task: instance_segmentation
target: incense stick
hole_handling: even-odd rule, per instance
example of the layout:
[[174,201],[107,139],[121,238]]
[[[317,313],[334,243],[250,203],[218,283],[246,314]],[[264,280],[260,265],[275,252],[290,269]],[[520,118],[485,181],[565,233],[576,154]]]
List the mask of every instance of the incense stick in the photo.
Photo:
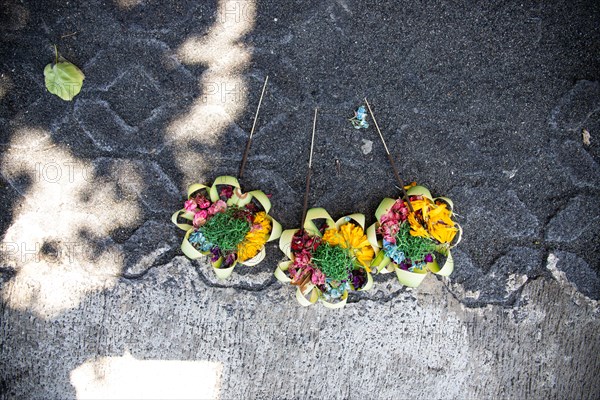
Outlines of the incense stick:
[[240,166],[240,169],[238,175],[239,179],[243,177],[245,167],[252,140],[256,125],[260,109],[268,81],[269,76],[266,76],[259,101],[256,111],[253,123],[249,137],[246,146]]
[[384,147],[389,161],[393,170],[395,177],[399,184],[404,198],[407,203],[410,212],[414,212],[412,205],[404,187],[404,184],[399,174],[393,158],[388,148],[384,138],[367,98],[364,99],[368,109]]
[[310,186],[312,174],[313,173],[312,168],[312,161],[314,145],[314,142],[316,127],[317,116],[318,108],[315,108],[311,141],[310,152],[308,167],[306,181],[306,187],[304,200],[302,217],[301,222],[301,227],[303,227],[307,212],[308,208],[308,201],[310,190]]

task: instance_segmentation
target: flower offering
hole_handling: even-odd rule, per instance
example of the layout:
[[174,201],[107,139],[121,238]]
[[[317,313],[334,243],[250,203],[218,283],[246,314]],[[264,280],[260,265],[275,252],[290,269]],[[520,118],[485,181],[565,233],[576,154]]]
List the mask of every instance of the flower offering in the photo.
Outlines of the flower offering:
[[281,225],[268,215],[271,205],[269,198],[261,191],[241,192],[238,180],[230,176],[217,177],[212,186],[197,184],[190,186],[184,208],[173,214],[172,221],[186,233],[181,247],[184,254],[191,259],[209,256],[218,279],[228,279],[237,263],[249,266],[257,265],[265,258],[265,243],[279,238],[281,231]]
[[307,306],[320,300],[327,308],[339,308],[345,306],[350,291],[371,289],[373,283],[370,266],[376,254],[364,231],[365,218],[363,214],[354,214],[341,218],[335,223],[326,210],[320,207],[308,210],[303,228],[283,231],[280,241],[280,249],[285,253],[289,260],[280,263],[275,273],[279,281],[297,286],[296,297],[301,305]]
[[416,185],[408,188],[406,192],[413,209],[412,213],[407,202],[402,198],[394,200],[388,197],[382,201],[376,212],[377,223],[368,228],[369,241],[378,253],[372,265],[378,271],[383,273],[395,271],[400,282],[406,286],[415,287],[420,284],[428,271],[447,277],[453,270],[453,262],[450,249],[458,244],[462,232],[461,228],[453,219],[453,204],[451,200],[444,197],[432,198],[430,191],[426,187]]

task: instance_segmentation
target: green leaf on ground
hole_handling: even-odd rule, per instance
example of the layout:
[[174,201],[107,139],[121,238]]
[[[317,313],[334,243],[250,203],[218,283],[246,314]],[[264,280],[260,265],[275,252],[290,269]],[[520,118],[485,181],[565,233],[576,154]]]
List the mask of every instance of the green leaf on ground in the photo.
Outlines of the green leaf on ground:
[[80,92],[85,76],[79,68],[73,64],[65,60],[64,60],[53,65],[49,64],[44,68],[45,83],[47,90],[51,93],[56,95],[62,99],[68,101],[70,101]]

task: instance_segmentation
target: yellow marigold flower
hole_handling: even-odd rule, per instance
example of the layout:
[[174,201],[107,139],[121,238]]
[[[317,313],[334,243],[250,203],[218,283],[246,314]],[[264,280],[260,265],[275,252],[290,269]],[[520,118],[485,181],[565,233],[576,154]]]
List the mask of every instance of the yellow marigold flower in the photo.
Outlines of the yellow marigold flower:
[[238,250],[237,252],[238,256],[238,260],[241,262],[246,261],[256,256],[260,251],[264,245],[244,241],[238,245]]
[[450,243],[454,238],[458,230],[455,227],[451,227],[440,223],[432,225],[429,229],[432,235],[434,239],[435,239],[441,243]]
[[446,204],[438,204],[432,208],[429,214],[429,220],[441,221],[449,225],[454,226],[454,222],[451,218],[451,211],[447,208]]
[[358,260],[360,264],[364,266],[366,271],[370,273],[371,272],[370,265],[375,255],[374,250],[369,246],[365,246],[357,250],[355,250],[356,259]]
[[342,225],[340,229],[345,240],[348,248],[361,248],[369,245],[367,237],[364,233],[362,228],[351,223],[347,223]]
[[423,220],[427,221],[429,217],[429,213],[433,204],[430,200],[426,198],[421,198],[423,199],[411,200],[411,204],[415,213],[418,213],[420,210],[420,216],[421,214]]
[[431,237],[429,233],[417,219],[417,218],[414,213],[410,213],[408,216],[408,221],[411,227],[410,234],[413,236],[428,238]]
[[441,243],[450,243],[454,238],[458,230],[457,229],[454,222],[451,218],[451,212],[445,204],[437,204],[430,212],[429,218],[427,222],[428,229],[432,237]]
[[262,212],[258,212],[255,217],[253,221],[253,225],[255,225],[260,224],[262,228],[260,228],[264,231],[268,231],[270,232],[271,223],[269,219],[268,220],[267,215],[264,211]]
[[254,218],[251,230],[246,235],[243,241],[238,246],[238,260],[243,262],[256,256],[267,242],[271,232],[271,223],[265,212],[258,212]]
[[411,200],[411,204],[415,212],[419,210],[425,209],[431,204],[430,200],[426,198],[422,198],[422,199]]
[[367,268],[367,271],[370,272],[369,267],[371,261],[374,257],[374,252],[370,245],[367,237],[361,227],[351,223],[347,223],[338,228],[328,229],[324,234],[322,240],[333,246],[339,246],[350,251],[351,256],[355,257],[360,264]]
[[436,240],[441,243],[451,243],[455,236],[458,231],[458,229],[452,226],[447,225],[443,223],[428,223],[429,229],[432,236]]
[[342,243],[344,239],[342,236],[336,228],[332,228],[325,231],[324,236],[323,234],[322,240],[333,246],[335,246],[340,245],[341,241]]

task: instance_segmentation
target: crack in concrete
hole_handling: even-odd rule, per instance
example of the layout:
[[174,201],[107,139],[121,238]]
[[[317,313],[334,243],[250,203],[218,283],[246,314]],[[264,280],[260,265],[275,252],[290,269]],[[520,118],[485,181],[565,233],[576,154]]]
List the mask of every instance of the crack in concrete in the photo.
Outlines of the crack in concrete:
[[[277,279],[272,275],[267,282],[257,285],[247,285],[241,284],[229,285],[216,283],[209,280],[200,269],[198,266],[194,265],[193,267],[197,274],[201,282],[202,282],[207,286],[211,288],[225,289],[229,288],[239,290],[250,292],[259,292],[263,291],[274,284]],[[119,278],[130,281],[141,281],[151,270],[169,265],[171,263],[179,256],[175,255],[166,262],[156,263],[139,273],[132,274],[124,273],[120,274]],[[200,288],[195,290],[201,290]]]
[[201,281],[208,286],[214,288],[226,289],[229,288],[250,292],[259,292],[263,291],[274,284],[277,280],[274,275],[271,275],[268,281],[262,284],[256,285],[248,285],[240,284],[228,285],[211,282],[203,273],[198,266],[193,266],[198,275]]
[[[527,304],[521,304],[523,290],[531,283],[540,279],[545,278],[556,280],[548,273],[543,272],[530,276],[527,275],[527,280],[517,289],[508,295],[506,299],[502,301],[477,301],[479,300],[469,301],[462,298],[448,285],[448,281],[436,275],[436,278],[441,281],[446,291],[458,302],[466,308],[471,309],[480,309],[489,306],[497,306],[507,309],[516,309]],[[215,283],[208,279],[198,266],[193,266],[201,282],[205,284],[207,287],[221,289],[231,289],[257,293],[265,291],[276,283],[277,279],[273,276],[265,283],[257,285],[251,285],[237,284],[231,285]],[[357,304],[364,301],[370,301],[382,304],[388,303],[407,293],[407,287],[402,286],[398,289],[388,294],[384,294],[380,292],[374,296],[370,296],[366,293],[351,293],[347,301],[348,304]],[[156,263],[141,273],[135,274],[121,274],[119,278],[130,281],[141,281],[152,269],[163,267],[171,263],[177,257],[173,257],[169,262],[163,263]],[[545,262],[549,253],[545,253],[544,262]],[[194,289],[200,291],[198,287]],[[414,300],[414,295],[410,295]]]
[[[207,286],[211,288],[224,289],[230,288],[235,290],[239,290],[249,292],[262,292],[274,285],[278,281],[273,274],[266,283],[255,285],[251,285],[237,284],[231,285],[215,283],[208,279],[198,266],[193,266],[200,280]],[[407,293],[407,287],[401,287],[401,288],[387,295],[381,294],[374,296],[370,296],[365,293],[351,293],[348,299],[347,303],[356,304],[362,301],[372,301],[380,303],[387,303],[397,298],[401,295]],[[170,261],[163,263],[157,263],[142,272],[135,274],[122,273],[118,277],[125,280],[132,281],[141,281],[151,270],[165,266],[171,263],[177,256],[170,259]],[[197,288],[195,290],[202,290]]]

